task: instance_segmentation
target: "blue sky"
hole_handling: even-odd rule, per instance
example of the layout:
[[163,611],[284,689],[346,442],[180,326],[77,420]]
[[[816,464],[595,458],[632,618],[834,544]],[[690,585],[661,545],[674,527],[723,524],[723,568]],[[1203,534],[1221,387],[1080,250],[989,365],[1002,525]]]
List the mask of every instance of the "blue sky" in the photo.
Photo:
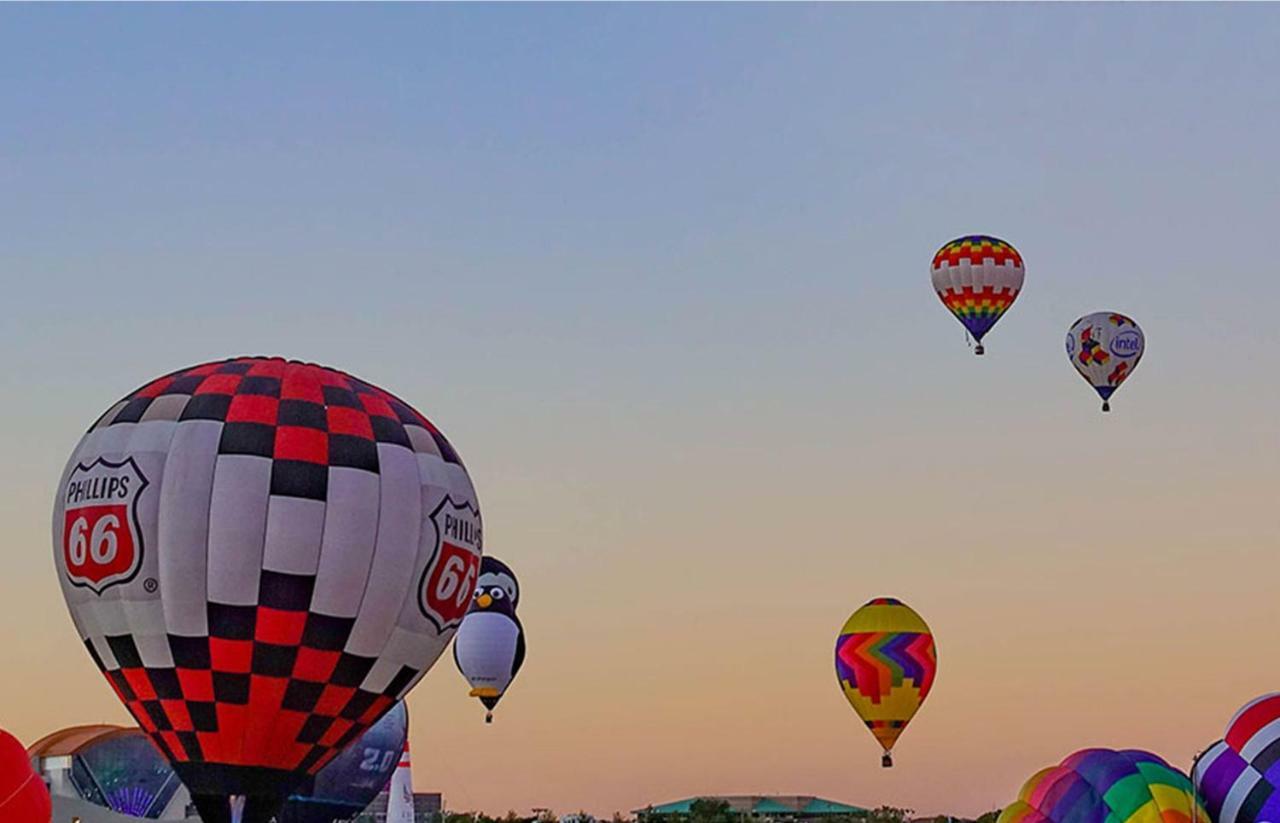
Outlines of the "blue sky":
[[[479,351],[499,356],[527,335],[558,367],[627,360],[627,368],[670,374],[674,355],[760,354],[785,360],[884,338],[901,328],[955,337],[920,290],[901,288],[942,240],[974,229],[1008,236],[1028,256],[1032,283],[1020,316],[1055,305],[1054,330],[1109,298],[1139,310],[1143,301],[1209,302],[1220,287],[1203,269],[1229,267],[1254,290],[1272,287],[1245,255],[1265,248],[1277,183],[1269,168],[1277,124],[1275,10],[1268,7],[1140,6],[709,6],[21,7],[6,10],[2,42],[6,125],[1,133],[6,267],[19,273],[17,300],[47,327],[51,309],[154,310],[157,329],[172,336],[191,314],[300,331],[289,311],[325,316],[378,315],[432,348],[464,330]],[[10,346],[33,338],[22,321]]]
[[[1023,548],[1071,558],[1067,568],[1138,591],[1153,566],[1180,598],[1241,596],[1239,568],[1274,568],[1277,417],[1276,220],[1280,210],[1280,6],[1259,4],[473,5],[11,5],[0,10],[0,350],[0,449],[11,465],[0,482],[0,514],[13,524],[16,593],[57,599],[45,544],[50,488],[79,431],[115,399],[151,376],[199,361],[246,353],[282,354],[334,364],[412,400],[450,435],[477,479],[490,539],[528,567],[529,591],[544,590],[542,659],[572,669],[586,626],[570,604],[604,597],[601,580],[648,582],[650,552],[687,552],[670,594],[741,624],[740,603],[824,590],[829,612],[804,613],[832,632],[864,598],[903,590],[983,626],[960,602],[1010,600],[1018,621],[1047,597],[1046,626],[1078,605]],[[928,261],[942,242],[974,231],[1007,238],[1027,259],[1026,289],[977,361],[929,288]],[[1101,308],[1129,312],[1147,331],[1148,355],[1107,419],[1066,362],[1061,340],[1076,317]],[[659,754],[624,787],[587,779],[604,755],[577,741],[549,692],[540,713],[584,762],[542,779],[550,798],[514,783],[492,802],[523,807],[580,796],[603,810],[697,792]],[[1001,779],[894,785],[881,797],[932,810],[997,801],[1070,744],[1066,733],[974,768]],[[753,531],[742,516],[779,497],[806,501],[807,554],[787,565],[769,554],[787,518]],[[671,747],[688,719],[615,731],[621,750]],[[40,635],[11,653],[33,666],[83,666],[71,637],[65,663],[44,663],[50,641]],[[647,592],[621,610],[617,629],[644,648]],[[1188,734],[1205,735],[1237,706],[1208,679],[1191,691],[1223,701]],[[1192,608],[1178,615],[1178,632],[1224,632],[1227,618]],[[36,612],[64,644],[71,633],[56,601]],[[462,770],[451,789],[485,798],[481,777]],[[29,720],[28,737],[66,714],[52,709]],[[1157,609],[1156,595],[1125,601],[1133,616]],[[792,788],[839,790],[838,772]],[[1258,661],[1242,691],[1279,672]],[[1163,729],[1167,718],[1137,714],[1133,728]],[[719,585],[724,568],[745,568],[737,587]],[[1041,689],[1071,688],[1046,666]],[[811,634],[827,668],[827,629]],[[1116,561],[1111,540],[1138,548]],[[799,737],[810,752],[836,743]],[[624,709],[600,704],[596,722]]]

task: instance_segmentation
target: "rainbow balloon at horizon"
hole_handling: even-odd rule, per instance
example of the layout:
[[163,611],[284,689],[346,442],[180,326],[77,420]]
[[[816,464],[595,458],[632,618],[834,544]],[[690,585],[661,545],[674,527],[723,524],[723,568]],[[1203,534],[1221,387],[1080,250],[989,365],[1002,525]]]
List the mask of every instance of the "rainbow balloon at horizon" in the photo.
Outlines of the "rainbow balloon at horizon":
[[1059,765],[1044,769],[1032,776],[1023,786],[1016,800],[1001,813],[996,823],[1187,823],[1212,820],[1198,801],[1189,778],[1156,755],[1140,750],[1116,750],[1096,748],[1079,751],[1069,756]]
[[889,754],[900,735],[928,695],[936,676],[936,651],[932,634],[923,619],[909,607],[895,598],[876,598],[855,611],[845,623],[836,641],[835,662],[837,677],[847,700],[885,750],[884,766],[893,764]]

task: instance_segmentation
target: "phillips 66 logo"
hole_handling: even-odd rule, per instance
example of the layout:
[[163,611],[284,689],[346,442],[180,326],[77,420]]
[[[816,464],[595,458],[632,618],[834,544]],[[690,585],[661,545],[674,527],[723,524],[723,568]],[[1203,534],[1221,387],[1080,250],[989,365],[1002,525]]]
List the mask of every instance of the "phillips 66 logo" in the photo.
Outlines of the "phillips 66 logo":
[[470,605],[478,574],[482,548],[481,522],[478,510],[470,503],[459,505],[447,496],[430,516],[436,532],[436,546],[432,557],[423,573],[419,593],[419,606],[424,615],[442,632],[459,625]]
[[64,511],[62,557],[70,584],[85,587],[99,594],[112,585],[129,581],[138,573],[143,555],[143,541],[137,518],[137,500],[148,482],[132,458],[116,464],[101,457],[87,465],[79,463],[71,473],[63,490]]

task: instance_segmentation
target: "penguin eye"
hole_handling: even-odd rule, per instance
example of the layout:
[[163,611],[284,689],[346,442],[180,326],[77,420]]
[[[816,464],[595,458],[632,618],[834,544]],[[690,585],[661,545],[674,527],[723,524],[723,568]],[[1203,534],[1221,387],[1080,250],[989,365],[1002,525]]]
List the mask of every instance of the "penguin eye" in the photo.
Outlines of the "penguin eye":
[[495,588],[491,594],[494,600],[501,600],[505,596],[503,590],[500,588]]
[[483,588],[477,587],[473,595],[474,599],[480,597],[484,592]]

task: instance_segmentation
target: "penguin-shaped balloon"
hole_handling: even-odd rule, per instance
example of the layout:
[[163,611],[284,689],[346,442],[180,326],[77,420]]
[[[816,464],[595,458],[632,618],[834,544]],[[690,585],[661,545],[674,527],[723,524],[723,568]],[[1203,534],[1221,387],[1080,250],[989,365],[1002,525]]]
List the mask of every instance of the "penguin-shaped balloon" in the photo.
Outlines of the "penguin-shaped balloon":
[[477,586],[470,608],[454,638],[453,652],[456,665],[472,687],[470,696],[477,697],[487,709],[486,722],[492,722],[492,712],[521,667],[525,657],[525,637],[515,610],[519,601],[519,584],[510,568],[499,560],[485,555],[482,560]]

